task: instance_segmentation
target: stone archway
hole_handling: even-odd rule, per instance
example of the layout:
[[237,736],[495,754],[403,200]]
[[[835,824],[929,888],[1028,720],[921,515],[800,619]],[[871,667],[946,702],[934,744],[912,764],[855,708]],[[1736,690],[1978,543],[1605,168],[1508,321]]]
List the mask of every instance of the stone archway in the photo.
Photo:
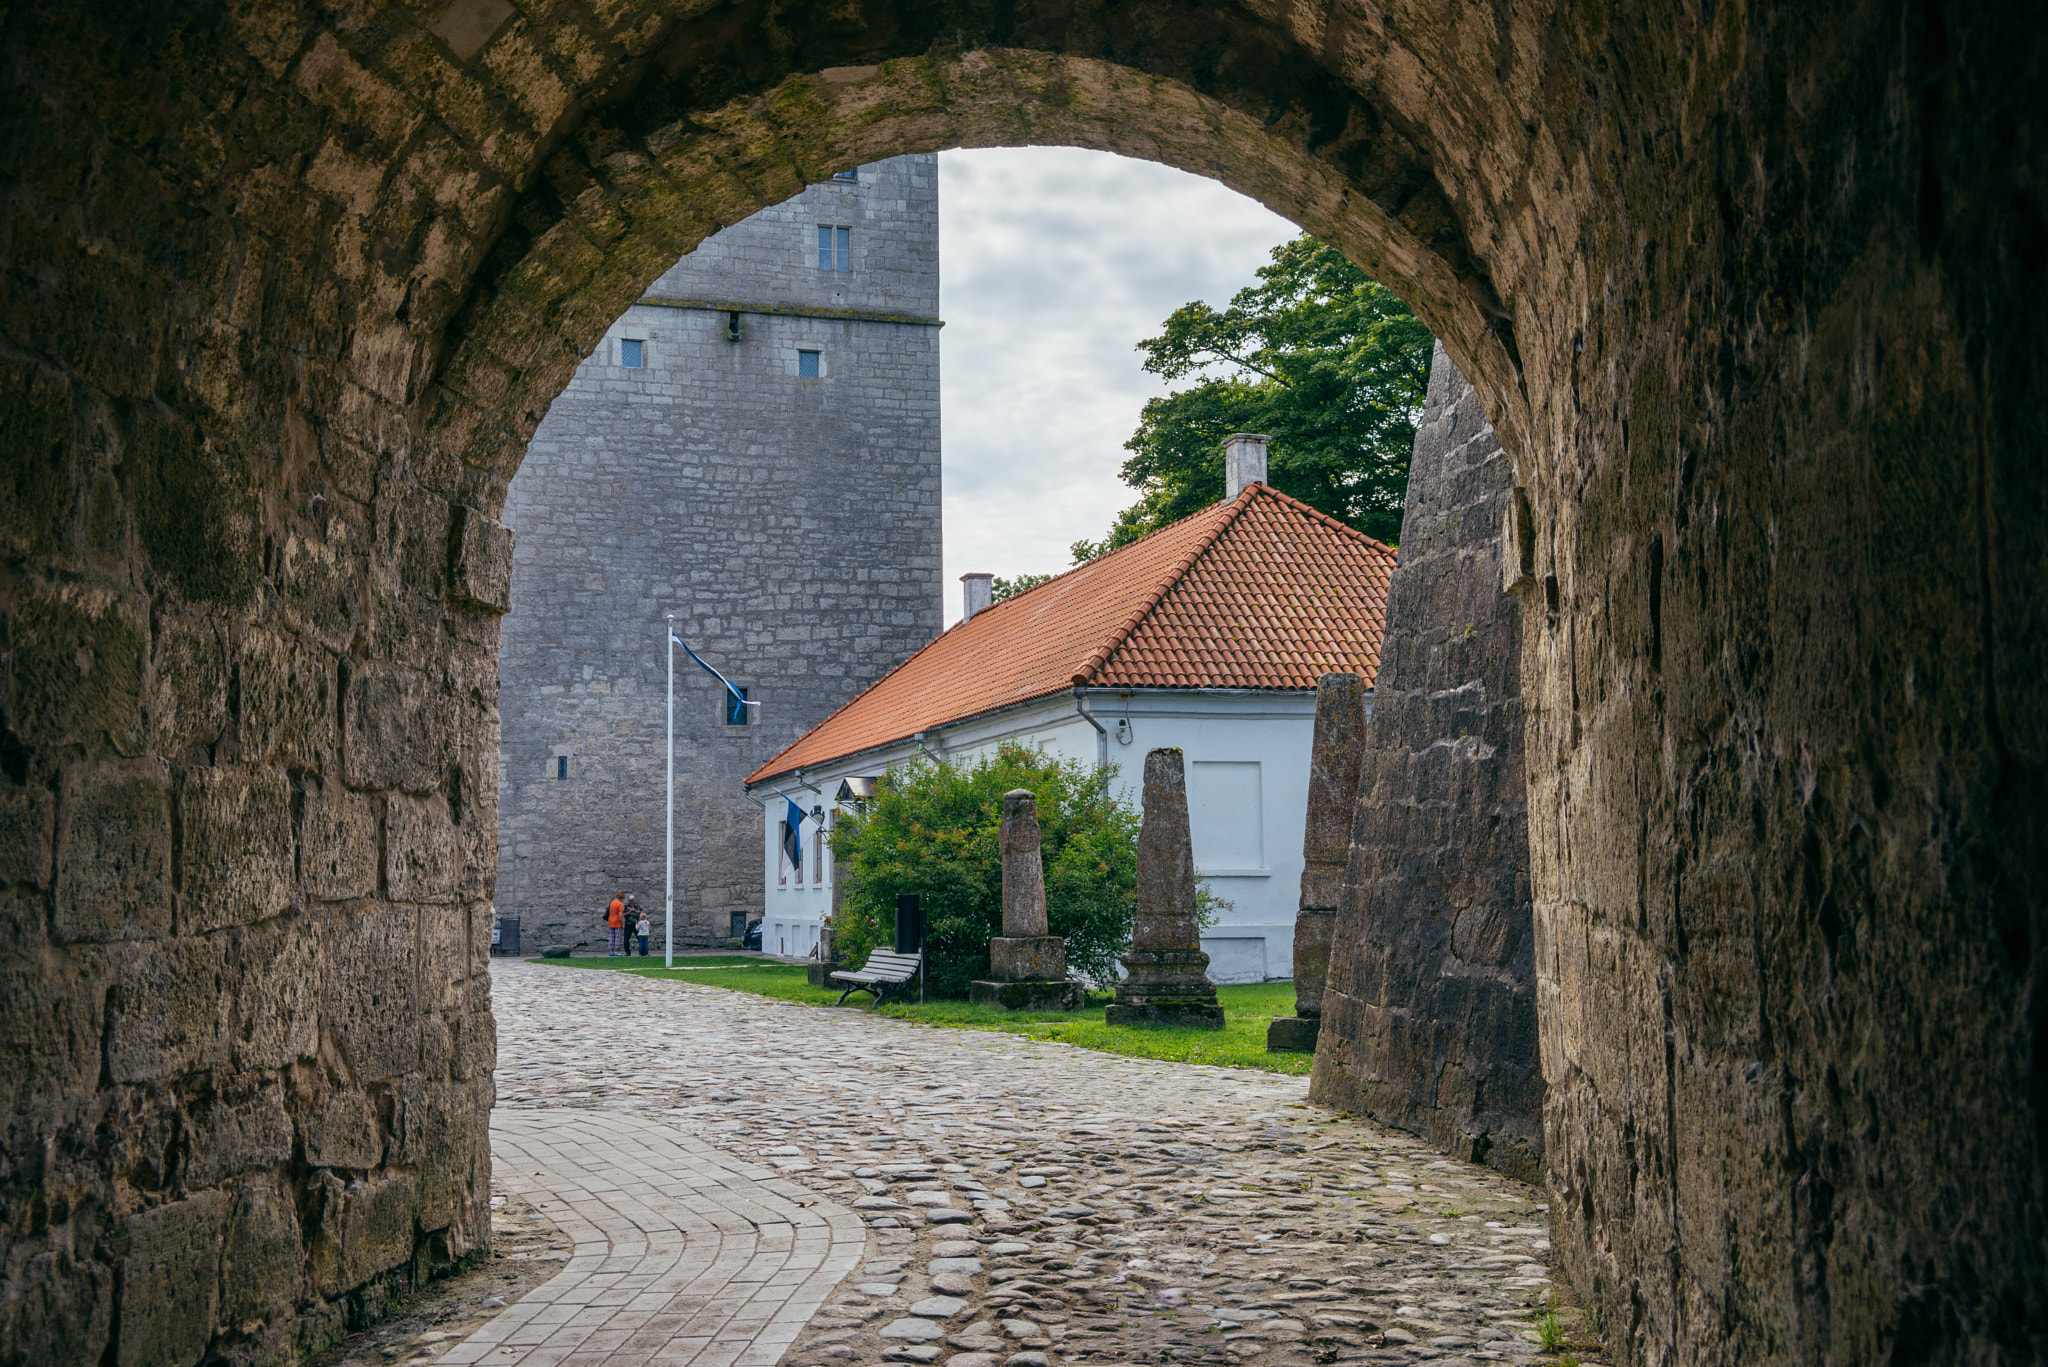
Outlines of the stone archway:
[[[873,156],[954,146],[1072,145],[1162,162],[1210,175],[1324,235],[1402,289],[1433,326],[1463,341],[1466,354],[1487,356],[1511,390],[1519,392],[1512,329],[1489,280],[1458,241],[1450,206],[1384,143],[1406,144],[1353,96],[1337,112],[1342,146],[1319,156],[1288,133],[1300,111],[1261,110],[1264,119],[1170,78],[1072,54],[998,49],[911,57],[790,78],[771,91],[709,111],[699,127],[653,156],[586,159],[565,148],[549,164],[552,193],[529,195],[513,213],[533,221],[516,257],[505,249],[451,329],[438,378],[445,397],[434,418],[477,455],[495,439],[515,462],[524,440],[515,423],[532,423],[586,348],[562,343],[562,334],[595,336],[638,296],[645,267],[688,251],[702,237],[842,167]],[[537,333],[533,302],[560,301],[556,329]],[[1394,163],[1364,182],[1343,170],[1346,158]],[[606,275],[592,275],[594,242],[606,243]]]
[[1836,3],[1818,12],[1252,3],[526,6],[457,0],[422,10],[10,13],[7,31],[0,528],[6,559],[4,1031],[10,1078],[0,1359],[170,1361],[275,1351],[390,1269],[451,1260],[480,1236],[492,1035],[481,955],[492,862],[494,653],[506,544],[494,517],[526,436],[591,339],[665,265],[709,231],[854,159],[944,146],[1067,140],[1217,175],[1341,246],[1409,298],[1475,385],[1530,491],[1536,582],[1524,648],[1539,983],[1557,1252],[1633,1361],[2022,1361],[2042,1352],[2048,1102],[2041,601],[2048,480],[2029,456],[2048,350],[2034,298],[2048,261],[2037,90],[2046,39],[2022,5]]

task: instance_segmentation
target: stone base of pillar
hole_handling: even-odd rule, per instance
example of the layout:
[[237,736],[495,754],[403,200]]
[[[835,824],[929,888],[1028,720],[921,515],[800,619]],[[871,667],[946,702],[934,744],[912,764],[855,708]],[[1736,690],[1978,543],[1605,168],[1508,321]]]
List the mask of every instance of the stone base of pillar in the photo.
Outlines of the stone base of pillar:
[[824,962],[815,962],[807,965],[807,980],[810,986],[823,988],[831,987],[830,975],[840,969],[841,965],[836,960]]
[[1217,1000],[1215,985],[1205,976],[1209,956],[1202,950],[1134,950],[1121,957],[1129,975],[1116,986],[1116,1002],[1107,1008],[1106,1023],[1130,1025],[1165,1025],[1198,1028],[1222,1028],[1225,1016]]
[[1068,977],[1063,936],[994,937],[989,943],[990,977],[995,982],[1038,982],[1059,981]]
[[1086,991],[1081,983],[1069,980],[1037,980],[1016,982],[975,981],[970,984],[970,1000],[973,1004],[998,1006],[1013,1011],[1079,1011],[1086,1007]]
[[1222,1007],[1214,1002],[1188,1001],[1154,1001],[1140,1004],[1111,1004],[1105,1008],[1105,1021],[1110,1025],[1215,1029],[1222,1029],[1226,1023]]
[[1319,1034],[1320,1016],[1314,1017],[1276,1018],[1269,1023],[1267,1049],[1269,1053],[1286,1052],[1314,1052]]

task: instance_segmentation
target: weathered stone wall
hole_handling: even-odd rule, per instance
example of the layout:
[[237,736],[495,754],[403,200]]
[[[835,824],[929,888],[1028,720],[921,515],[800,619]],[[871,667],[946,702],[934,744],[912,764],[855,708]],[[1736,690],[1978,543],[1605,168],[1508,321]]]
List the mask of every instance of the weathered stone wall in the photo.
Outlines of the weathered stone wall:
[[1433,360],[1427,408],[1413,448],[1398,567],[1389,586],[1388,619],[1364,756],[1311,1089],[1312,1099],[1415,1132],[1450,1152],[1533,1182],[1542,1180],[1542,1078],[1538,1053],[1521,706],[1520,599],[1501,592],[1502,518],[1513,497],[1514,470],[1470,387],[1439,347]]
[[[665,273],[608,331],[549,410],[511,484],[503,519],[516,531],[511,610],[504,619],[500,693],[502,777],[496,910],[520,916],[525,945],[605,946],[602,909],[616,890],[634,891],[661,939],[664,862],[662,791],[666,739],[664,613],[688,643],[760,703],[749,726],[726,725],[723,686],[676,652],[676,941],[708,945],[729,935],[733,916],[761,914],[765,847],[760,810],[741,795],[742,778],[941,629],[936,157],[924,153],[860,167],[857,181],[827,180],[716,235]],[[816,225],[850,226],[850,270],[817,269]],[[820,377],[798,376],[798,349],[820,352]],[[620,341],[642,341],[643,367],[621,366]],[[739,342],[728,338],[729,310],[688,304],[730,304],[741,310]]]
[[[78,257],[40,266],[26,235],[15,236],[0,367],[5,567],[0,577],[0,1065],[0,1364],[169,1364],[287,1361],[334,1338],[381,1299],[373,1283],[444,1270],[486,1240],[494,1040],[486,968],[497,776],[492,679],[510,543],[489,513],[418,480],[403,464],[308,424],[309,381],[290,355],[269,357],[275,388],[239,382],[211,391],[234,408],[210,408],[193,338],[164,339],[180,294],[165,266],[132,275],[132,236],[104,269]],[[159,223],[172,251],[199,252],[206,230]],[[140,164],[99,143],[104,174],[143,175]],[[290,347],[294,326],[281,322],[263,349]]]
[[[1471,381],[1530,493],[1538,596],[1525,607],[1523,700],[1549,1182],[1559,1264],[1603,1310],[1619,1354],[1639,1362],[2026,1362],[2048,1355],[2048,830],[2048,467],[2035,456],[2048,393],[2048,142],[2041,137],[2048,29],[2021,0],[1843,0],[1792,6],[1175,0],[865,0],[861,3],[294,5],[14,7],[0,23],[0,510],[6,725],[9,1115],[0,1142],[0,1345],[29,1360],[191,1361],[209,1337],[223,1356],[412,1256],[407,1239],[445,1228],[450,1252],[474,1229],[488,1017],[473,974],[494,843],[495,667],[506,486],[546,408],[617,318],[701,239],[852,164],[947,146],[1073,143],[1199,169],[1274,206],[1403,292]],[[305,1030],[272,970],[320,1002]]]
[[[502,531],[391,471],[357,500],[335,487],[321,516],[288,529],[275,515],[281,493],[234,480],[190,423],[152,403],[103,396],[17,355],[11,422],[37,412],[51,456],[84,438],[104,453],[13,487],[44,500],[6,533],[38,556],[12,562],[4,592],[6,659],[0,867],[6,906],[0,958],[0,1051],[7,1088],[0,1140],[0,1363],[195,1363],[211,1344],[235,1361],[277,1361],[335,1338],[363,1308],[366,1282],[445,1269],[485,1240],[494,1043],[486,966],[496,764],[485,689],[497,640],[493,607],[466,599],[448,568],[452,545],[471,582],[504,573]],[[162,500],[219,500],[162,533],[157,562],[108,559],[94,527],[119,547],[150,543]]]

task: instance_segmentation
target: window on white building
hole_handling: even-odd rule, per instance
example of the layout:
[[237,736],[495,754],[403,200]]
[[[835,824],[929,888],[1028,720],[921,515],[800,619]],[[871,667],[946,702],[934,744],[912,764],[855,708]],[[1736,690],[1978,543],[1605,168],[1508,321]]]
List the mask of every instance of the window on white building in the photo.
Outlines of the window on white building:
[[1193,853],[1198,871],[1257,870],[1265,868],[1261,766],[1259,762],[1196,761],[1190,766],[1189,809]]

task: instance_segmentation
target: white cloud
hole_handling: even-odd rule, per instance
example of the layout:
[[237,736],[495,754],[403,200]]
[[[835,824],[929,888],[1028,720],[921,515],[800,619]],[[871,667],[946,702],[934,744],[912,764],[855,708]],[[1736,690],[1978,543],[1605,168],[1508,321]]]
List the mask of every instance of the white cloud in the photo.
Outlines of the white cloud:
[[1220,184],[1168,167],[1079,148],[947,150],[940,157],[942,396],[946,619],[959,617],[958,575],[983,570],[1004,576],[1066,569],[1074,540],[1099,537],[1135,495],[1117,475],[1144,402],[1167,387],[1142,369],[1137,341],[1155,335],[1171,311],[1196,298],[1221,306],[1296,229],[1284,219]]

